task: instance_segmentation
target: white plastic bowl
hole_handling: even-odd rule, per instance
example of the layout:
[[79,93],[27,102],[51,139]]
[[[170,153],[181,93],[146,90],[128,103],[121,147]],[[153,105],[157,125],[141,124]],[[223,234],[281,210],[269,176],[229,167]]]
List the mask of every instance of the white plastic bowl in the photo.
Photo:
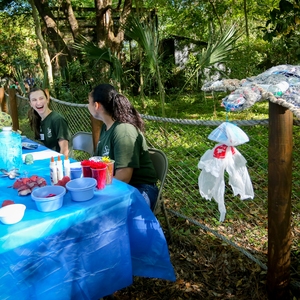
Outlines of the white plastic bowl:
[[17,223],[22,220],[23,217],[25,212],[26,206],[22,204],[10,204],[0,208],[0,219],[2,223],[7,224],[13,224]]
[[[31,194],[31,197],[35,202],[38,210],[44,212],[49,212],[57,210],[62,207],[63,203],[63,199],[66,192],[66,191],[65,187],[56,185],[48,185],[46,186],[34,189]],[[56,196],[49,197],[47,197],[51,194],[53,194]]]
[[66,187],[70,192],[72,200],[75,201],[86,201],[91,199],[94,197],[94,193],[95,187],[97,182],[96,179],[89,177],[81,177],[83,178],[78,178],[67,182]]
[[90,161],[101,162],[102,160],[102,156],[94,156],[89,158]]

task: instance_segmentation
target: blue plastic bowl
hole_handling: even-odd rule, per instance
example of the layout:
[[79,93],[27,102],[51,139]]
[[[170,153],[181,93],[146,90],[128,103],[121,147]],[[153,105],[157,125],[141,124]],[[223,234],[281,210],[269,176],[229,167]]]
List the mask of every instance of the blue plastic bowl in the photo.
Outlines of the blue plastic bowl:
[[96,179],[89,177],[81,177],[83,178],[78,178],[67,182],[66,187],[70,192],[72,200],[75,201],[86,201],[91,199],[94,197],[94,193],[95,187],[97,182]]
[[[62,186],[58,186],[54,185],[52,186],[48,185],[50,186],[46,186],[34,189],[31,194],[31,197],[35,202],[38,210],[42,212],[49,212],[57,210],[62,207],[63,203],[63,199],[66,192],[66,188]],[[46,197],[53,193],[55,196]]]

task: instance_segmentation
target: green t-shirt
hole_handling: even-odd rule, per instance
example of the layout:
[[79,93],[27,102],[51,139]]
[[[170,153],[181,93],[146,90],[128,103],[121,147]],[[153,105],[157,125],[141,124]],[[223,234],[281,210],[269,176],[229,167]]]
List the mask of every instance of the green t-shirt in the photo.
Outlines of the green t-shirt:
[[109,158],[115,160],[115,169],[128,167],[133,168],[132,180],[128,183],[132,185],[141,184],[152,184],[157,182],[157,176],[154,167],[150,158],[146,141],[142,133],[132,124],[115,122],[110,128],[110,129],[106,131],[106,125],[103,124],[100,135],[100,139],[97,146],[96,155],[101,156],[109,156]]
[[60,152],[60,148],[58,143],[59,139],[69,140],[69,147],[70,145],[71,137],[71,133],[70,133],[67,121],[59,113],[55,112],[52,111],[45,119],[41,121],[40,132],[40,139],[44,144],[44,145],[50,149]]

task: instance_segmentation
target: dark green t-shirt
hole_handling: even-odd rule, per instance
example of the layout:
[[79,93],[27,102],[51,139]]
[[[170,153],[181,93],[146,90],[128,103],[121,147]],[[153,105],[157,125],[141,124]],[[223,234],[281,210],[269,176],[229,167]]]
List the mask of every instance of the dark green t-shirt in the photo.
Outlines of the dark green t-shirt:
[[106,125],[103,124],[100,135],[100,139],[97,146],[96,155],[101,156],[109,156],[109,158],[115,160],[115,169],[128,167],[133,168],[133,174],[129,184],[133,185],[140,184],[152,184],[157,182],[157,176],[154,167],[150,158],[146,141],[142,133],[132,124],[115,122],[110,129],[106,131]]
[[44,145],[50,149],[60,152],[60,148],[58,142],[59,139],[69,140],[69,147],[70,145],[71,135],[69,129],[67,121],[58,113],[52,111],[45,119],[41,121],[40,134],[40,139],[44,144]]

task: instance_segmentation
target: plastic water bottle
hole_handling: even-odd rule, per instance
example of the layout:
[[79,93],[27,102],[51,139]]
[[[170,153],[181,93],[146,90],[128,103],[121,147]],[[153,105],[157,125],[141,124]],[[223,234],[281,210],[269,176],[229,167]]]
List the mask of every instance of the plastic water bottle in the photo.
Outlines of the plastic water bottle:
[[1,132],[0,133],[0,169],[3,169],[9,172],[10,171],[14,169],[18,169],[20,171],[21,168],[23,164],[22,155],[22,147],[21,136],[19,133],[12,131],[12,127],[3,127]]
[[289,83],[285,81],[282,81],[274,85],[270,85],[268,89],[269,92],[274,93],[272,94],[276,97],[279,97],[283,95],[289,87]]

